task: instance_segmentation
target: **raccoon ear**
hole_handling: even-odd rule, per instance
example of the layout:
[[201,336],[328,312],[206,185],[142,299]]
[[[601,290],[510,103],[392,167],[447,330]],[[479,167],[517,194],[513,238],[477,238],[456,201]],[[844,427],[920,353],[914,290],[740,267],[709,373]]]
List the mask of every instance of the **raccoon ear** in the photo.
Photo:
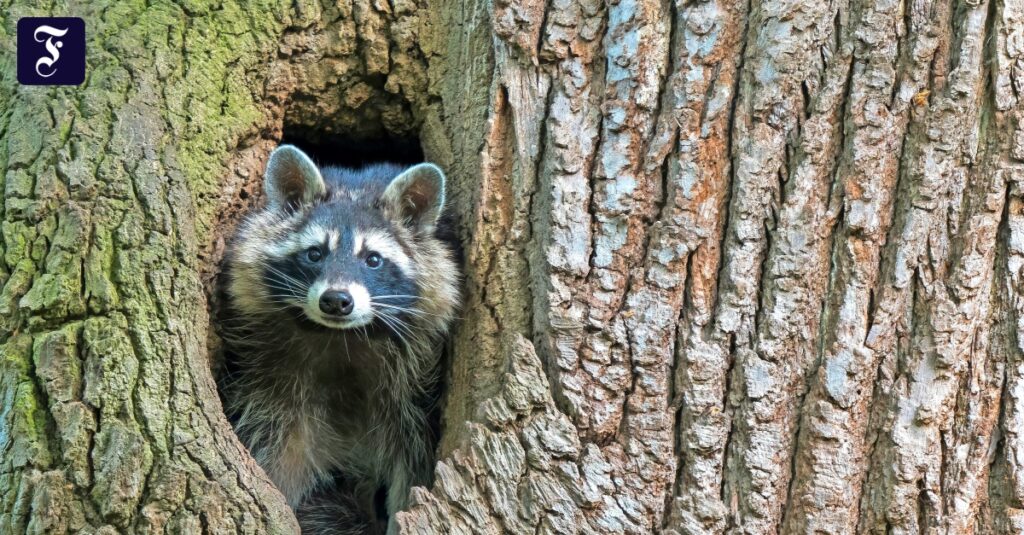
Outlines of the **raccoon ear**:
[[326,187],[320,172],[316,165],[304,152],[292,145],[281,145],[272,152],[268,161],[264,178],[264,188],[271,206],[282,207],[291,204],[303,204],[311,202],[326,193]]
[[445,201],[445,175],[438,166],[428,163],[423,163],[411,167],[394,178],[382,195],[382,202],[398,209],[399,215],[421,230],[431,231],[441,214]]

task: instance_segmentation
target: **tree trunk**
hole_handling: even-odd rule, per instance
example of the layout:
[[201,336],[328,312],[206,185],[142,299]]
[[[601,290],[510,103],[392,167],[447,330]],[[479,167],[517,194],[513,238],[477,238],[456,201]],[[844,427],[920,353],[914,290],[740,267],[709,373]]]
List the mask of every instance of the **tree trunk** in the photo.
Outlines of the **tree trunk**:
[[[0,533],[288,533],[298,528],[280,496],[233,435],[218,401],[209,361],[219,345],[209,314],[223,245],[239,215],[257,200],[265,157],[286,129],[312,139],[418,137],[428,158],[448,170],[465,253],[466,301],[451,343],[442,441],[433,488],[414,490],[414,507],[398,516],[404,533],[1022,533],[1024,524],[1024,0],[689,1],[379,0],[223,2],[163,2],[0,3],[0,164],[4,194],[0,232]],[[87,27],[87,81],[80,87],[26,87],[15,82],[14,29],[18,17],[83,16]]]

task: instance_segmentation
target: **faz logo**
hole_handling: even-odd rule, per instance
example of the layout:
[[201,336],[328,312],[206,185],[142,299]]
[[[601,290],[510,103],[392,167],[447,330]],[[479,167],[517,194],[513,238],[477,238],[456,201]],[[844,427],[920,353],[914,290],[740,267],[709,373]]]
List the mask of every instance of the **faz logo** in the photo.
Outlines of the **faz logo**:
[[79,85],[85,80],[85,25],[83,19],[75,17],[23,17],[17,22],[17,80],[24,85]]

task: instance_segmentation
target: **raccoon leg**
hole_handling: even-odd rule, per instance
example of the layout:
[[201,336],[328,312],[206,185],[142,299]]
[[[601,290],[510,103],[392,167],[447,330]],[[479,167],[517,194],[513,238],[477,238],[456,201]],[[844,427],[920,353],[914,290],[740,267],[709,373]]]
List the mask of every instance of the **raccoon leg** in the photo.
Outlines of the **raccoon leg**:
[[377,521],[359,501],[354,490],[349,486],[336,482],[332,482],[314,491],[297,509],[295,513],[300,526],[302,535],[380,535],[384,533],[382,522]]
[[412,487],[428,485],[430,481],[429,475],[433,467],[431,459],[426,455],[426,451],[409,452],[410,458],[397,462],[392,468],[387,488],[387,496],[386,505],[388,521],[388,534],[398,534],[395,516],[398,512],[406,510],[410,504]]
[[410,504],[412,487],[430,485],[434,468],[434,447],[429,415],[419,406],[409,404],[405,406],[402,413],[406,416],[396,430],[397,439],[395,443],[401,445],[401,449],[397,451],[387,479],[387,493],[386,506],[388,521],[388,535],[397,534],[396,514],[407,509]]
[[282,493],[291,507],[296,507],[303,499],[317,484],[323,476],[312,463],[308,452],[312,447],[304,433],[296,432],[286,432],[281,434],[279,440],[269,446],[253,451],[254,456],[264,469],[275,485]]
[[387,489],[388,535],[398,534],[398,527],[395,517],[396,513],[407,508],[411,487],[407,471],[404,470],[394,469]]

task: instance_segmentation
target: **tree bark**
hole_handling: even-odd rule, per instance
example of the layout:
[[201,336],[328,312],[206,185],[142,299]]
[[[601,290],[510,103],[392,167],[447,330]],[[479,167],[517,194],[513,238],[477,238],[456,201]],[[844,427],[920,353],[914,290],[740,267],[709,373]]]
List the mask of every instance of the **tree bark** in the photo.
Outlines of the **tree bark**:
[[[280,496],[233,435],[217,399],[209,358],[217,352],[215,277],[226,240],[240,214],[257,202],[265,157],[287,128],[312,139],[417,136],[427,157],[447,169],[465,255],[466,301],[451,341],[442,441],[434,486],[414,490],[414,506],[397,517],[404,533],[1024,533],[1024,100],[1024,0],[780,1],[351,0],[223,2],[92,2],[76,6],[0,2],[0,158],[4,195],[0,236],[0,533],[288,533],[298,528]],[[25,87],[15,82],[14,27],[20,16],[82,16],[87,24],[88,78],[81,87]]]

